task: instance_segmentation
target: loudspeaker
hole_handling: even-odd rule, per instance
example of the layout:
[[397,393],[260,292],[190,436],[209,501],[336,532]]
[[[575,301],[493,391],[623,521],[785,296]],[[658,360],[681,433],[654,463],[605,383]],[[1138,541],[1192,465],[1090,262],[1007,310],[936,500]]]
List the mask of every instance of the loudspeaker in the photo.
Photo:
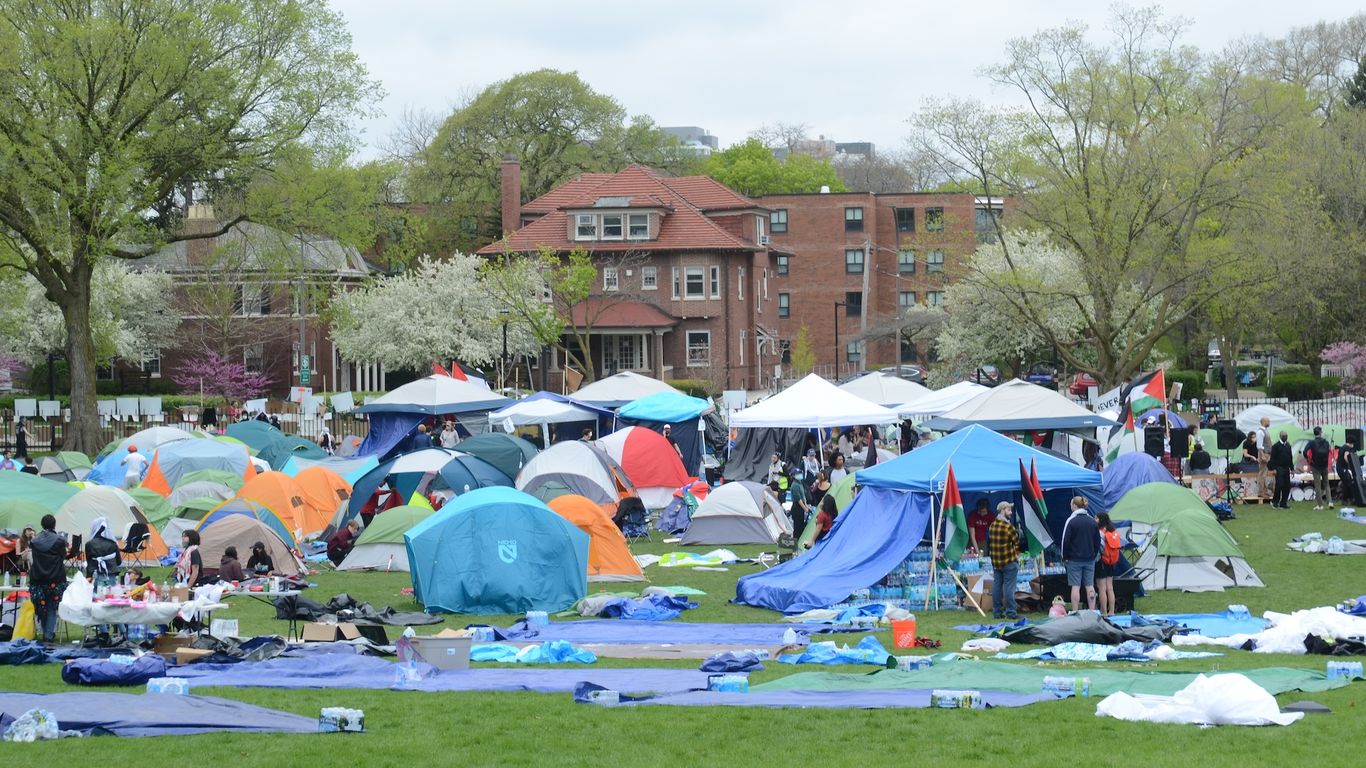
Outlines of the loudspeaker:
[[1363,429],[1359,428],[1349,428],[1345,430],[1345,438],[1346,442],[1351,443],[1357,451],[1363,450]]
[[1216,422],[1217,438],[1217,449],[1222,450],[1235,450],[1239,448],[1245,436],[1238,429],[1234,420],[1221,420]]
[[1177,430],[1173,429],[1170,434],[1170,438],[1171,452],[1173,456],[1184,457],[1188,455],[1190,451],[1190,441],[1191,433],[1189,428]]
[[1164,429],[1161,427],[1148,427],[1144,429],[1144,452],[1156,458],[1161,458],[1164,453]]

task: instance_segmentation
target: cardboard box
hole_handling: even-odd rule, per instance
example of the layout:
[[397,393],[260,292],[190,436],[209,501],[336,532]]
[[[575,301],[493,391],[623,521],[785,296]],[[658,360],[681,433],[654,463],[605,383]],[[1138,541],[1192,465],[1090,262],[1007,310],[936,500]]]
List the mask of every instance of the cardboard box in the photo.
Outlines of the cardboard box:
[[415,653],[425,662],[441,670],[457,669],[461,670],[469,668],[472,637],[412,637],[410,642]]
[[160,655],[168,661],[174,660],[177,650],[191,645],[196,638],[192,636],[182,636],[171,634],[157,635],[153,645],[153,652]]
[[361,633],[355,625],[351,623],[326,624],[314,622],[303,626],[301,638],[303,642],[333,642],[339,640],[352,640],[361,637]]
[[971,603],[975,600],[983,611],[988,612],[992,611],[992,587],[993,581],[990,573],[972,575],[967,577],[967,595],[964,599],[964,605],[968,610],[972,610]]
[[216,652],[209,649],[202,649],[183,647],[177,649],[175,653],[175,663],[179,665],[187,664],[212,655]]
[[189,587],[171,587],[169,599],[175,602],[185,603],[190,601],[191,597],[191,591]]

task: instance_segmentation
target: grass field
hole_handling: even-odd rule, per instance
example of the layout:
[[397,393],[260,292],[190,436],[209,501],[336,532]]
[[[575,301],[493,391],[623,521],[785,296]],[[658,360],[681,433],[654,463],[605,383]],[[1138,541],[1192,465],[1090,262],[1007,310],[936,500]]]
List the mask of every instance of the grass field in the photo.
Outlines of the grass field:
[[[1366,722],[1366,682],[1331,691],[1280,696],[1281,703],[1309,699],[1332,707],[1333,715],[1309,717],[1287,728],[1218,728],[1123,723],[1095,716],[1096,699],[1073,699],[1021,708],[981,711],[925,710],[862,711],[659,708],[613,709],[573,704],[569,694],[493,693],[430,693],[359,690],[196,689],[196,693],[221,696],[315,717],[324,705],[363,708],[370,733],[359,735],[211,735],[147,739],[101,739],[7,746],[0,753],[7,764],[34,765],[81,760],[107,762],[213,762],[236,766],[393,765],[585,765],[912,764],[1041,766],[1077,761],[1101,765],[1135,763],[1169,765],[1198,760],[1201,768],[1270,764],[1359,765],[1356,743]],[[1215,612],[1234,602],[1245,604],[1256,614],[1325,605],[1366,592],[1366,558],[1297,554],[1283,548],[1288,539],[1311,530],[1351,538],[1366,538],[1366,529],[1301,504],[1288,511],[1243,506],[1228,525],[1268,587],[1199,594],[1160,592],[1138,601],[1144,612]],[[679,620],[702,622],[774,622],[776,613],[729,603],[736,578],[757,568],[741,565],[724,572],[646,569],[654,584],[693,586],[709,594]],[[322,601],[342,591],[378,607],[418,608],[399,591],[409,584],[406,575],[344,574],[328,570],[317,575],[311,597]],[[1323,670],[1325,657],[1228,652],[1223,657],[1123,667],[1186,671],[1226,671],[1265,666],[1289,666]],[[66,690],[55,665],[6,668],[0,675],[0,689],[45,692]],[[945,650],[956,650],[969,635],[950,627],[972,621],[975,614],[945,611],[918,614],[918,634],[941,640]],[[226,616],[238,617],[244,634],[284,632],[268,606],[241,599]],[[751,678],[756,682],[815,668],[771,664]],[[601,666],[693,666],[697,662],[601,661]],[[671,552],[671,546],[654,543],[634,547],[637,552]],[[468,617],[450,616],[445,626],[464,626]],[[867,672],[870,667],[834,667],[836,671]],[[494,623],[507,623],[516,617],[490,617]],[[890,632],[878,636],[890,648]],[[758,549],[737,547],[742,556]],[[1087,665],[1053,664],[1062,669]]]

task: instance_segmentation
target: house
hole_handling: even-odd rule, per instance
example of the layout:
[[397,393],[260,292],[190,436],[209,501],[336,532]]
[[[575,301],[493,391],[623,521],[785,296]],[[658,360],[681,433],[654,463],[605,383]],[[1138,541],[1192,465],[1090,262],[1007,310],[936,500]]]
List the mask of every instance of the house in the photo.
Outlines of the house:
[[[669,177],[637,164],[616,173],[583,173],[529,203],[521,203],[520,164],[510,157],[502,166],[502,216],[506,239],[478,250],[479,254],[532,253],[543,247],[564,255],[579,247],[588,250],[599,270],[599,281],[590,299],[573,308],[569,322],[588,333],[591,359],[599,377],[628,369],[663,379],[705,379],[718,388],[763,388],[772,384],[781,357],[778,306],[770,292],[778,255],[768,242],[769,209],[705,176]],[[557,353],[550,369],[552,377],[566,365],[567,357]],[[570,336],[563,343],[578,345]]]

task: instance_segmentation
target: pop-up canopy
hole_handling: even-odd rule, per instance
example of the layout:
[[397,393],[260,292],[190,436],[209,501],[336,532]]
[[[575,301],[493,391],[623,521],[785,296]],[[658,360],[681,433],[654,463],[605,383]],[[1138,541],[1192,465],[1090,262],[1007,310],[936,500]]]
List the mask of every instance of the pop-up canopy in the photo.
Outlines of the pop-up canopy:
[[909,418],[924,418],[938,416],[956,408],[988,391],[988,388],[976,383],[963,381],[956,383],[895,407],[901,416]]
[[899,420],[895,411],[869,402],[858,396],[845,391],[814,374],[810,374],[783,391],[733,415],[730,422],[733,427],[775,427],[820,428],[892,423]]
[[1117,426],[1115,422],[1086,409],[1053,390],[1018,379],[1012,379],[926,423],[927,428],[944,431],[953,431],[971,424],[977,424],[998,431],[1087,429]]
[[1051,454],[1040,451],[981,426],[973,425],[891,460],[857,472],[857,481],[860,486],[935,493],[941,493],[944,487],[949,463],[953,464],[960,491],[996,491],[1019,488],[1021,460],[1027,467],[1034,461],[1042,488],[1072,488],[1102,485],[1101,474],[1078,466]]
[[895,408],[902,404],[912,403],[932,394],[931,390],[917,383],[884,372],[872,372],[842,384],[838,388],[874,403],[890,408]]
[[606,408],[616,408],[646,396],[660,392],[679,392],[674,388],[661,381],[629,371],[624,371],[586,385],[572,394],[577,401]]

